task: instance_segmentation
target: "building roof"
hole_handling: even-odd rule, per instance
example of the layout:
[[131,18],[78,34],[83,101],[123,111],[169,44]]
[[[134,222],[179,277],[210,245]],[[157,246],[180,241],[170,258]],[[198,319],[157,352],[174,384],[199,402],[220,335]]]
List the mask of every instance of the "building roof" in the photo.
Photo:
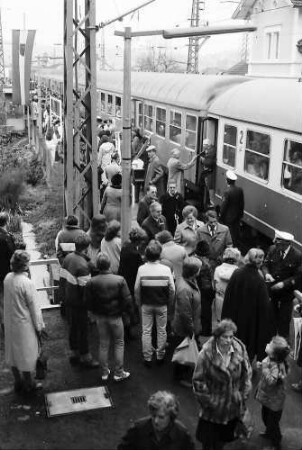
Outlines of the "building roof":
[[[239,4],[234,12],[232,16],[233,19],[247,19],[250,17],[252,10],[254,6],[257,2],[257,0],[241,0]],[[296,7],[302,7],[302,0],[289,0],[295,8]]]
[[[233,87],[223,93],[213,101],[209,108],[208,113],[217,116],[256,124],[290,131],[301,135],[302,131],[302,83],[295,80],[269,79],[249,79],[249,81]],[[262,109],[261,105],[266,105]]]
[[231,67],[227,70],[223,72],[224,74],[231,75],[246,75],[248,72],[248,65],[246,61],[241,61]]

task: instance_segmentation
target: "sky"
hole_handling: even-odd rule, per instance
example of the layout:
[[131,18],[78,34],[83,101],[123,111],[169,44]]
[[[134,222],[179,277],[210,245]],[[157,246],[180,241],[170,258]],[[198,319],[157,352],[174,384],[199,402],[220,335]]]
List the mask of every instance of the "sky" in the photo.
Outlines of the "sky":
[[[49,46],[51,56],[60,56],[63,51],[62,45],[57,45],[63,43],[63,12],[64,0],[0,0],[4,46],[5,53],[10,53],[11,30],[15,28],[20,29],[25,28],[37,30],[35,43],[34,54],[40,52],[44,47]],[[139,11],[125,18],[122,22],[118,21],[104,28],[105,47],[108,54],[114,54],[118,59],[122,57],[123,38],[114,36],[114,30],[121,30],[130,25],[133,31],[157,29],[168,29],[178,27],[186,27],[190,25],[189,19],[191,14],[192,0],[156,0]],[[137,6],[146,2],[146,0],[96,0],[96,20],[97,24],[116,18],[125,12]],[[201,20],[208,20],[210,25],[221,24],[230,18],[237,5],[237,0],[205,0],[205,11],[202,15]],[[178,56],[187,49],[187,39],[176,39],[170,44],[161,37],[154,37],[150,38],[136,38],[132,43],[134,52],[149,46],[159,47],[169,45],[173,48]],[[239,35],[212,36],[202,49],[203,53],[222,51],[232,48],[240,47],[240,39]],[[97,47],[101,41],[101,31],[97,35]],[[79,0],[79,4],[85,4]]]

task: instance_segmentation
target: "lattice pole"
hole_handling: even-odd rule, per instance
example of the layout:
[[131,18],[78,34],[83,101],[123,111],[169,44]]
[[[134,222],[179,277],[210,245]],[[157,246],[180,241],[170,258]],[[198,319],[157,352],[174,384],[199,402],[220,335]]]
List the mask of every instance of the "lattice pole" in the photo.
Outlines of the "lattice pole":
[[3,42],[2,25],[1,12],[1,8],[0,11],[0,111],[0,124],[3,125],[6,123],[5,102],[4,92],[3,90],[5,79],[5,74],[4,55]]
[[97,180],[97,141],[96,118],[96,53],[95,0],[64,0],[64,142],[64,188],[65,214],[76,214],[81,220],[81,225],[86,226],[92,216],[98,213],[99,205],[99,192]]
[[[189,40],[188,56],[187,63],[187,68],[186,73],[198,73],[198,59],[199,43],[200,37],[190,37]],[[190,20],[191,22],[190,27],[199,27],[200,9],[204,9],[204,1],[197,0],[193,0],[192,3],[191,19]]]

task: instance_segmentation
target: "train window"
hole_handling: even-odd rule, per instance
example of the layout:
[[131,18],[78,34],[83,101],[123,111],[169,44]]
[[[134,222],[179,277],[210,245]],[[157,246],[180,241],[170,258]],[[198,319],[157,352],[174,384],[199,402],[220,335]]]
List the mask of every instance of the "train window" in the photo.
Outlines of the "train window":
[[198,117],[187,114],[186,117],[186,121],[185,142],[185,146],[192,150],[196,151],[197,133],[197,118]]
[[299,194],[302,194],[302,143],[294,142],[296,141],[285,140],[284,155],[283,159],[282,178],[282,186],[286,189]]
[[138,105],[138,124],[139,128],[143,129],[143,105],[140,101]]
[[249,130],[247,130],[246,144],[245,157],[244,168],[245,172],[262,179],[268,180],[269,169],[270,155],[270,136],[266,134],[261,133]]
[[115,98],[115,114],[117,117],[121,117],[121,110],[122,106],[121,101],[121,97],[117,96]]
[[108,94],[107,108],[107,112],[108,114],[112,114],[113,102],[113,96],[110,94]]
[[145,104],[144,107],[144,129],[148,130],[149,131],[153,131],[153,120],[154,122],[153,115],[153,106],[151,105]]
[[170,114],[170,126],[169,137],[171,141],[181,144],[181,132],[182,114],[171,109]]
[[235,167],[236,155],[237,132],[237,128],[233,126],[229,125],[225,125],[224,130],[224,134],[223,155],[223,162],[228,165],[234,168]]
[[162,108],[157,107],[156,110],[156,134],[162,137],[165,137],[166,123],[166,110]]
[[101,111],[105,111],[105,103],[106,105],[105,93],[101,92]]

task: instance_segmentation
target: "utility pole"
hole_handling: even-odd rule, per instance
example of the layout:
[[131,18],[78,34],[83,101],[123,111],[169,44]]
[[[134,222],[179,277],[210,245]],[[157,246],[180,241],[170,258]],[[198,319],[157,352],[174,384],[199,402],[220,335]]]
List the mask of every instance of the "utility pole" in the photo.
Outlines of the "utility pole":
[[[199,73],[199,51],[201,47],[206,41],[210,37],[205,35],[202,39],[198,36],[193,36],[189,38],[189,44],[188,53],[187,66],[186,73],[195,73],[195,74]],[[192,7],[190,23],[191,27],[198,27],[201,25],[200,21],[200,12],[204,13],[205,9],[205,0],[192,0]],[[208,21],[203,21],[202,25],[208,25]]]
[[[95,36],[96,32],[95,7],[95,0],[64,0],[64,89],[65,93],[63,101],[64,115],[64,196],[65,214],[76,214],[79,218],[82,226],[88,225],[91,217],[99,212],[99,188],[97,180],[97,141],[96,118],[96,53]],[[84,12],[83,18],[80,13],[81,5]],[[84,84],[85,88],[81,90],[79,84]]]
[[5,99],[4,93],[5,73],[4,57],[3,40],[2,26],[1,9],[0,12],[0,125],[5,125],[6,123]]

